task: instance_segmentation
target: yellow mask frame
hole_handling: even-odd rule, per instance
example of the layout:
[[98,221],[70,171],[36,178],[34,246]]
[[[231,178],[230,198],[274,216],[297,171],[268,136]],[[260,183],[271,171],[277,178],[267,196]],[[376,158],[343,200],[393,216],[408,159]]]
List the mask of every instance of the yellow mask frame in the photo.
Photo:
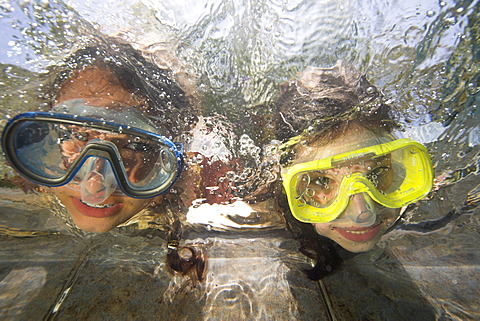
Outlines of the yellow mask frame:
[[[308,162],[296,164],[282,169],[281,174],[290,209],[294,217],[300,221],[310,223],[322,223],[329,222],[339,217],[348,205],[351,196],[360,193],[366,193],[379,204],[391,208],[400,208],[423,198],[429,193],[433,185],[433,170],[430,156],[425,146],[409,138],[404,138],[385,143],[363,148]],[[326,204],[319,204],[315,201],[315,206],[305,200],[304,196],[299,193],[298,187],[305,174],[343,167],[368,160],[374,160],[381,157],[388,157],[391,161],[391,170],[393,170],[393,179],[388,188],[381,190],[368,178],[368,174],[356,172],[346,175],[342,179],[335,196]]]

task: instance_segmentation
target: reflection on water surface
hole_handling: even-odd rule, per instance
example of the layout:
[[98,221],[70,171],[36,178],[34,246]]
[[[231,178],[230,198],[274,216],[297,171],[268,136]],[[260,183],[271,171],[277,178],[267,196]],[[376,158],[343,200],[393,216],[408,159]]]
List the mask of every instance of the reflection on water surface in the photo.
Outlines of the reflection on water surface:
[[[79,47],[86,35],[97,32],[120,36],[157,63],[179,71],[201,97],[205,127],[213,129],[190,141],[187,163],[204,175],[197,191],[185,193],[189,186],[178,186],[171,192],[191,201],[191,209],[182,209],[182,215],[138,218],[106,235],[93,235],[74,229],[64,208],[47,193],[26,194],[7,180],[2,180],[0,210],[1,257],[0,281],[2,316],[15,319],[43,316],[74,316],[125,319],[143,316],[188,319],[268,319],[275,313],[279,319],[400,319],[423,306],[425,319],[478,319],[478,230],[479,118],[478,1],[381,2],[341,1],[238,1],[108,1],[8,1],[0,3],[2,34],[0,114],[3,127],[14,114],[37,108],[42,89],[39,75]],[[403,135],[425,143],[435,166],[435,189],[427,199],[411,206],[400,224],[383,238],[375,251],[349,258],[338,272],[318,283],[307,280],[300,270],[313,262],[296,250],[299,246],[286,230],[279,208],[263,199],[265,192],[255,195],[257,202],[246,203],[240,188],[252,188],[241,179],[258,176],[258,163],[269,157],[266,146],[273,138],[268,107],[280,84],[308,66],[328,67],[340,58],[354,65],[390,98]],[[165,272],[166,236],[174,221],[181,222],[181,243],[205,246],[208,264],[205,281],[199,283]],[[13,170],[1,161],[1,176],[11,177]],[[239,188],[236,195],[227,193],[232,186]],[[352,296],[362,290],[365,301]],[[175,59],[167,60],[165,52],[174,53]]]

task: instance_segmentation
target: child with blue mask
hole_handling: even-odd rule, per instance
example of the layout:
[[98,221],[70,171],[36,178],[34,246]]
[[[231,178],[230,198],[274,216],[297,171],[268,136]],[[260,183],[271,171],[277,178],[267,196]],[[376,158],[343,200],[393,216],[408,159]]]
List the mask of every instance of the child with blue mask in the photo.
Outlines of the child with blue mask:
[[51,108],[45,112],[24,113],[13,118],[6,127],[2,139],[7,159],[20,175],[37,184],[48,186],[67,210],[76,226],[88,232],[105,232],[125,222],[152,204],[159,205],[162,201],[162,196],[171,188],[182,172],[183,162],[183,148],[171,138],[178,136],[192,124],[195,118],[195,112],[186,95],[170,76],[170,71],[158,68],[146,60],[129,45],[115,42],[101,43],[80,50],[66,60],[51,87]]

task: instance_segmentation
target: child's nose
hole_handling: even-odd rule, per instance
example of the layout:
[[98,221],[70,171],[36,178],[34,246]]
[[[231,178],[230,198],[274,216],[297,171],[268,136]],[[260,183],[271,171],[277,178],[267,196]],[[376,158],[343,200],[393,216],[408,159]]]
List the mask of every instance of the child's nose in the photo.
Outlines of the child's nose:
[[87,175],[89,176],[85,184],[85,187],[89,194],[96,194],[104,190],[105,188],[104,179],[103,175],[102,175],[95,171],[96,172],[91,172]]
[[349,203],[348,207],[346,211],[351,220],[360,225],[365,226],[370,226],[374,224],[376,220],[376,215],[374,207],[374,202],[367,194],[363,193],[359,193],[352,196]]
[[83,201],[92,204],[99,204],[105,201],[117,188],[117,182],[111,166],[110,162],[104,159],[97,157],[92,157],[87,160],[83,166],[87,166],[86,173],[81,182],[81,195]]

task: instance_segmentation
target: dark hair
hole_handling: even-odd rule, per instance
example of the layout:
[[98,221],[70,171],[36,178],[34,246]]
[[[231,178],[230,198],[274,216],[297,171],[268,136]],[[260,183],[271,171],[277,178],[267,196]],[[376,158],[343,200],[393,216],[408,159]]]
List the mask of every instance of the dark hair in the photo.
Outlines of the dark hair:
[[369,129],[391,131],[395,126],[390,114],[391,108],[386,102],[381,92],[367,81],[363,75],[339,60],[336,65],[330,68],[322,68],[308,67],[295,78],[281,84],[279,93],[275,102],[277,130],[277,139],[284,140],[300,134],[305,134],[313,140],[323,135],[331,136],[342,132],[349,123],[357,123]]
[[187,245],[179,246],[182,235],[182,229],[180,221],[176,218],[169,228],[167,239],[167,248],[166,265],[168,270],[173,273],[177,273],[183,276],[189,277],[193,284],[203,281],[205,278],[207,260],[205,251],[200,245]]
[[[281,84],[279,94],[274,104],[277,115],[277,125],[276,134],[278,139],[286,141],[295,136],[301,135],[299,140],[282,146],[281,165],[287,165],[295,156],[295,147],[297,143],[309,144],[313,142],[317,144],[325,144],[339,136],[353,126],[359,126],[377,133],[390,133],[396,126],[390,114],[392,108],[386,102],[381,92],[367,81],[365,77],[340,60],[336,65],[330,68],[321,68],[309,67],[295,78]],[[335,242],[318,234],[312,225],[300,222],[294,218],[290,211],[286,197],[283,193],[279,198],[279,205],[283,207],[288,229],[292,232],[293,236],[301,242],[300,251],[316,261],[315,267],[305,271],[308,277],[313,280],[318,280],[331,273],[342,264],[342,260],[337,251],[339,247]]]
[[301,222],[294,218],[289,209],[287,198],[285,194],[281,194],[278,198],[279,204],[284,210],[284,215],[288,230],[292,233],[293,238],[299,241],[300,244],[299,251],[316,262],[314,266],[310,269],[305,269],[304,271],[307,277],[312,280],[318,280],[334,272],[343,262],[337,251],[338,246],[331,240],[321,235],[317,234],[312,224]]
[[180,134],[196,121],[197,112],[184,91],[175,81],[171,70],[161,68],[147,60],[139,50],[134,49],[131,45],[114,38],[104,38],[97,36],[92,39],[82,48],[76,51],[62,62],[53,68],[49,73],[53,74],[54,78],[48,86],[46,97],[52,104],[57,92],[68,79],[73,76],[73,72],[89,66],[104,68],[112,72],[118,79],[121,85],[135,95],[144,98],[148,105],[145,111],[146,116],[150,118],[161,134],[172,137]]

